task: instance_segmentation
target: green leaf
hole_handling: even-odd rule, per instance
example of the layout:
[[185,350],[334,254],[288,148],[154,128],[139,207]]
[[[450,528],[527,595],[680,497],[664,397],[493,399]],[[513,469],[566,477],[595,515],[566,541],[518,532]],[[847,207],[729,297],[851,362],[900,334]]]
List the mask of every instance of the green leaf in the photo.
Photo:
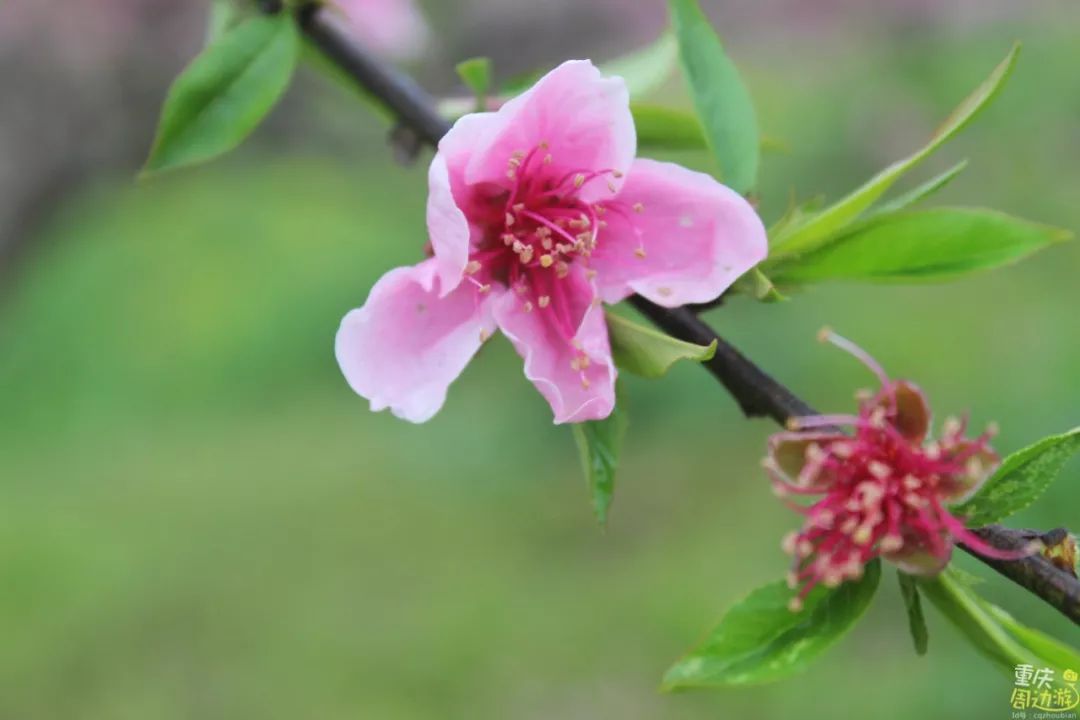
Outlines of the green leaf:
[[921,656],[926,654],[928,647],[928,631],[916,581],[911,575],[898,570],[897,575],[909,622],[909,629],[913,640],[916,653]]
[[734,291],[743,293],[763,303],[785,302],[788,298],[779,291],[767,275],[759,267],[755,267],[736,280],[732,287]]
[[996,95],[1012,71],[1021,47],[1016,43],[1005,58],[992,72],[953,112],[937,130],[925,146],[912,155],[892,164],[841,200],[804,221],[800,226],[789,229],[784,236],[777,238],[776,251],[795,254],[809,251],[828,241],[831,236],[852,222],[875,202],[903,175],[917,166],[965,127]]
[[205,45],[210,45],[225,34],[235,23],[240,15],[239,10],[234,0],[212,0],[210,7],[205,38]]
[[951,510],[954,514],[967,517],[968,524],[973,527],[997,522],[1028,506],[1040,496],[1056,478],[1070,458],[1080,450],[1080,426],[1065,433],[1045,438],[1008,456],[991,478],[987,480],[974,496]]
[[297,63],[300,45],[299,34],[291,14],[281,13],[277,15],[252,17],[226,33],[202,52],[175,81],[165,102],[157,136],[144,172],[150,173],[205,161],[234,148],[256,128],[287,88]]
[[655,105],[631,102],[630,108],[635,124],[639,149],[701,149],[706,147],[704,131],[698,118],[693,114],[684,110]]
[[923,593],[952,624],[985,656],[1011,676],[1016,665],[1027,664],[1039,666],[1048,665],[1060,671],[1080,667],[1080,654],[1075,650],[1036,630],[1023,626],[1004,610],[978,596],[971,587],[956,575],[949,568],[935,578],[919,580],[919,586]]
[[905,210],[935,194],[947,185],[962,171],[966,168],[968,161],[963,160],[949,169],[890,201],[882,204],[867,213],[864,218],[876,217]]
[[863,577],[830,590],[820,587],[809,595],[802,611],[795,613],[787,608],[793,594],[784,581],[771,583],[754,591],[730,609],[705,641],[680,660],[666,673],[663,683],[664,690],[698,687],[743,685],[773,682],[800,671],[849,631],[869,605],[880,579],[880,561],[876,559],[866,566]]
[[628,422],[620,407],[622,403],[617,402],[614,410],[606,419],[573,424],[572,428],[591,496],[594,513],[601,524],[606,524],[608,513],[613,497],[616,469],[623,439]]
[[654,42],[629,54],[612,60],[598,66],[604,76],[620,76],[625,80],[631,97],[636,98],[647,94],[663,86],[674,70],[678,56],[678,46],[673,34],[665,32]]
[[[698,117],[691,112],[682,109],[632,101],[630,107],[637,133],[638,149],[669,150],[703,150],[708,148],[705,132]],[[789,148],[781,141],[771,137],[761,136],[761,152],[788,152]]]
[[475,95],[475,108],[477,112],[485,110],[487,106],[487,98],[492,84],[492,61],[486,57],[478,57],[465,60],[456,65],[456,72],[465,84]]
[[1070,235],[1067,231],[1034,223],[991,210],[964,208],[938,208],[930,210],[894,213],[869,220],[852,227],[826,245],[798,258],[769,259],[763,269],[780,284],[840,279],[886,282],[932,281],[951,278],[966,273],[1012,263],[1049,244],[1069,239]]
[[752,190],[756,184],[759,162],[760,141],[755,113],[750,96],[734,64],[726,54],[720,40],[696,0],[669,0],[675,34],[678,41],[682,63],[696,109],[706,133],[709,146],[718,162],[722,181],[741,194]]
[[659,378],[665,374],[676,361],[683,360],[703,362],[713,359],[717,346],[715,339],[709,346],[702,346],[682,341],[608,312],[606,316],[613,358],[620,369],[647,378]]

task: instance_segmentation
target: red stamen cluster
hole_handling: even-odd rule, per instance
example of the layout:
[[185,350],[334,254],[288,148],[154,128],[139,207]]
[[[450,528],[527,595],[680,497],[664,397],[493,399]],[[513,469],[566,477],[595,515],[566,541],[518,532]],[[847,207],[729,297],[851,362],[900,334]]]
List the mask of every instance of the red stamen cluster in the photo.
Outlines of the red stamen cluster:
[[[501,188],[480,199],[479,217],[486,217],[484,239],[472,249],[466,270],[470,280],[484,290],[494,281],[512,288],[525,298],[525,311],[551,308],[555,327],[569,340],[577,329],[571,325],[562,296],[566,293],[560,282],[570,274],[571,263],[578,262],[586,266],[606,223],[602,218],[608,211],[627,215],[627,208],[613,198],[618,189],[612,181],[623,177],[623,172],[616,169],[593,171],[552,171],[553,159],[548,144],[542,143],[527,151],[516,151],[508,159],[506,175],[510,189]],[[600,203],[581,198],[582,189],[603,180],[613,197]],[[637,205],[632,211],[640,212],[644,209]]]
[[[907,572],[933,574],[944,568],[957,541],[991,558],[1015,558],[1019,554],[990,547],[971,532],[944,505],[968,497],[997,465],[997,457],[988,444],[996,431],[993,427],[973,439],[965,438],[966,421],[946,420],[939,441],[928,441],[929,412],[922,394],[912,383],[890,380],[872,359],[848,341],[826,330],[822,338],[853,352],[879,376],[883,387],[875,394],[861,393],[858,416],[806,416],[792,421],[791,432],[777,434],[770,440],[770,453],[764,462],[779,497],[825,495],[811,506],[788,503],[807,518],[804,528],[785,537],[782,547],[794,557],[788,585],[801,590],[791,603],[792,611],[799,611],[807,594],[819,584],[829,587],[861,577],[865,564],[879,555],[896,563]],[[836,429],[845,426],[853,429],[851,435]]]

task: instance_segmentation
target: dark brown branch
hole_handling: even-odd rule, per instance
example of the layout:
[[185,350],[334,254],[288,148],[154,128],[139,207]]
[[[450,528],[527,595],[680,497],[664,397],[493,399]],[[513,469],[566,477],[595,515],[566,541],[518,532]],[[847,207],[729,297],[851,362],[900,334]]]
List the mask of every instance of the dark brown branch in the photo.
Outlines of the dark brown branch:
[[[1080,623],[1080,596],[1077,592],[1077,578],[1039,553],[1020,560],[1012,561],[995,560],[981,555],[962,545],[965,551],[996,571],[1039,596],[1075,622]],[[1055,545],[1054,536],[1069,534],[1061,528],[1046,534],[1028,530],[1017,530],[997,525],[991,525],[973,530],[981,539],[996,547],[1011,550],[1021,550],[1035,539],[1045,546]]]
[[[435,100],[410,77],[391,65],[378,60],[355,41],[346,26],[331,13],[322,11],[317,5],[308,5],[300,11],[299,17],[304,33],[315,46],[355,80],[359,88],[377,98],[396,115],[399,125],[411,128],[416,138],[434,147],[450,127],[450,123],[438,114]],[[664,308],[636,295],[630,301],[638,310],[664,331],[677,338],[704,345],[717,341],[717,355],[705,365],[734,398],[748,417],[769,417],[783,426],[789,418],[816,413],[811,407],[726,342],[689,308]],[[1080,625],[1080,582],[1040,556],[1014,561],[987,560],[964,548],[995,570],[1039,597],[1076,623]],[[1032,539],[1031,533],[990,525],[975,531],[991,544],[1006,548],[1021,547]]]

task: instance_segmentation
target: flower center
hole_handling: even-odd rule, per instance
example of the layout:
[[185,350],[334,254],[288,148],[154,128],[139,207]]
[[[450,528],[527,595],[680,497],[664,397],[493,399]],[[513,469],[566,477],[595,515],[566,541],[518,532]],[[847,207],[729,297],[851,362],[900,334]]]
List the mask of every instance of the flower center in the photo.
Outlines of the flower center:
[[581,190],[592,183],[605,181],[613,194],[616,190],[611,178],[622,178],[622,172],[612,169],[595,171],[579,170],[553,172],[553,158],[547,143],[541,143],[527,151],[516,151],[508,158],[506,174],[510,187],[502,186],[484,200],[485,233],[483,241],[471,252],[467,272],[482,288],[492,281],[500,282],[529,298],[527,310],[534,305],[544,308],[550,306],[573,261],[588,265],[588,258],[597,246],[599,234],[606,224],[603,217],[613,203],[590,202],[581,198]]

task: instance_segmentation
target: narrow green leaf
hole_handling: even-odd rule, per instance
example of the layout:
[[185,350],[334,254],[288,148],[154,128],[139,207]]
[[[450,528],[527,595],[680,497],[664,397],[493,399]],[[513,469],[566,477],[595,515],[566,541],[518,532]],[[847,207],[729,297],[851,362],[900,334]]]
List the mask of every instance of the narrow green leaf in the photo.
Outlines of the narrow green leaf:
[[905,210],[935,194],[946,186],[966,168],[968,161],[965,159],[947,170],[890,201],[877,206],[867,213],[864,218],[876,217]]
[[799,202],[792,198],[785,213],[767,229],[770,246],[774,245],[794,228],[798,227],[809,218],[813,216],[824,204],[824,196],[817,196],[805,201]]
[[1059,669],[1077,669],[1080,665],[1080,652],[1039,631],[1021,624],[1013,616],[1003,609],[982,599],[981,604],[993,619],[1015,638],[1020,645],[1028,650],[1042,661]]
[[487,106],[487,99],[492,83],[493,68],[491,58],[483,57],[476,57],[458,63],[455,68],[457,73],[466,86],[474,93],[475,101],[475,110],[479,112],[485,110]]
[[300,45],[299,34],[291,15],[282,13],[277,15],[252,17],[230,30],[203,51],[175,81],[165,102],[155,142],[144,171],[149,173],[205,161],[234,148],[256,128],[287,88],[297,63]]
[[776,251],[795,254],[810,251],[829,239],[832,235],[852,222],[877,200],[904,174],[917,166],[965,127],[998,93],[1014,67],[1020,48],[1018,43],[987,78],[957,107],[937,130],[925,146],[912,155],[889,166],[841,200],[804,221],[800,226],[791,228],[783,237],[777,238]]
[[655,41],[631,53],[602,64],[598,67],[604,76],[621,76],[626,82],[631,98],[641,97],[663,86],[674,70],[678,56],[678,46],[674,36],[669,32],[665,32]]
[[1004,610],[978,596],[970,586],[953,573],[950,568],[934,578],[919,580],[919,586],[923,593],[952,624],[986,657],[996,663],[999,668],[1012,677],[1016,665],[1023,664],[1054,667],[1059,673],[1065,669],[1080,667],[1080,655],[1077,651],[1038,631],[1021,625]]
[[717,346],[716,340],[708,346],[701,346],[679,340],[651,328],[640,325],[620,316],[608,312],[606,316],[612,353],[617,366],[622,370],[648,378],[658,378],[664,375],[674,363],[680,360],[703,362],[710,360],[715,353]]
[[901,593],[907,612],[909,623],[909,628],[913,641],[916,653],[921,656],[926,654],[928,647],[928,631],[916,581],[911,575],[897,570]]
[[787,608],[793,593],[782,580],[757,589],[730,609],[705,641],[681,659],[666,673],[663,684],[665,690],[699,687],[744,685],[772,682],[800,671],[846,633],[862,615],[870,603],[880,579],[880,561],[876,559],[866,566],[863,577],[830,590],[820,587],[809,596],[803,609],[796,614]]
[[627,426],[627,420],[621,408],[622,403],[617,402],[615,408],[609,417],[603,420],[572,424],[573,434],[578,447],[583,469],[590,492],[594,512],[601,525],[606,524],[609,509],[613,498],[615,478],[620,450]]
[[729,186],[742,194],[752,190],[756,186],[759,161],[760,141],[756,117],[750,96],[735,65],[726,54],[720,40],[696,0],[669,0],[673,25],[678,42],[681,60],[695,106],[705,131],[709,146],[719,163],[721,179]]
[[951,278],[969,272],[991,268],[1015,262],[1045,246],[1072,237],[1068,231],[1038,224],[991,210],[968,208],[937,208],[932,210],[899,212],[872,219],[852,227],[826,245],[798,258],[769,258],[763,269],[780,284],[842,279],[881,282],[931,281]]
[[969,525],[975,527],[997,522],[1028,506],[1040,496],[1058,476],[1064,466],[1073,455],[1080,451],[1080,428],[1075,428],[1065,433],[1045,438],[1008,456],[991,478],[987,480],[975,495],[951,510],[957,515],[966,517]]

